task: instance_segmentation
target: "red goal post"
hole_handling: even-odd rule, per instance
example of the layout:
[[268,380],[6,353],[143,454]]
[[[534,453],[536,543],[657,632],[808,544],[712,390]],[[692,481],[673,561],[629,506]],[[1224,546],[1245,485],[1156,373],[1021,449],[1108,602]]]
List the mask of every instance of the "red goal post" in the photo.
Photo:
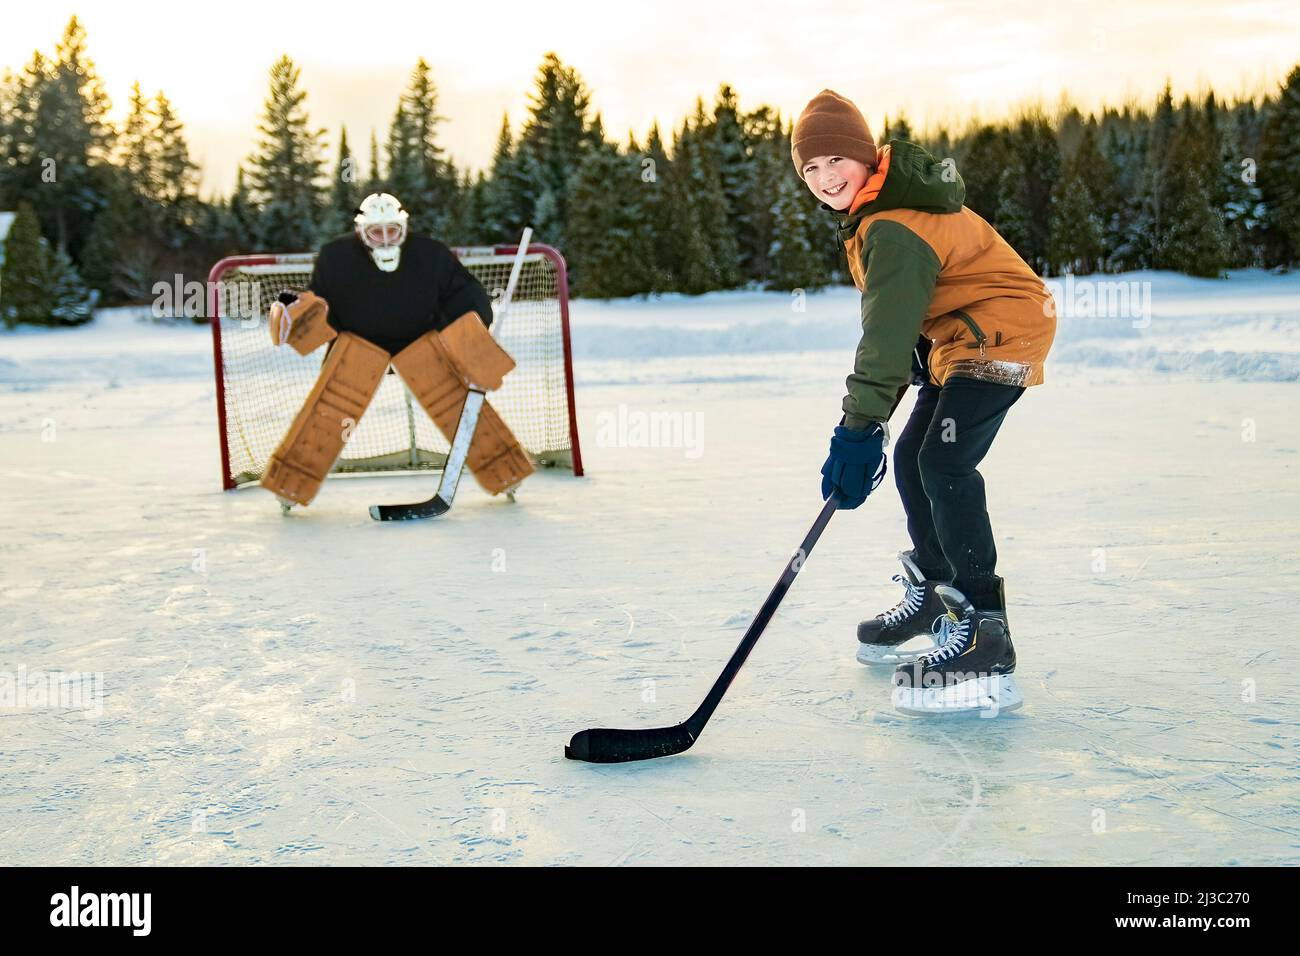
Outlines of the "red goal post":
[[[311,253],[242,255],[223,258],[209,273],[208,306],[212,330],[223,489],[230,490],[259,480],[267,462],[315,383],[324,351],[303,357],[287,346],[273,347],[266,326],[266,311],[282,289],[306,289],[315,258]],[[564,467],[583,475],[576,421],[569,322],[567,270],[563,257],[552,246],[529,244],[500,343],[518,364],[489,399],[539,467]],[[346,473],[437,470],[443,466],[449,445],[395,374],[388,374],[332,471]],[[457,247],[453,251],[497,301],[505,288],[518,246]]]

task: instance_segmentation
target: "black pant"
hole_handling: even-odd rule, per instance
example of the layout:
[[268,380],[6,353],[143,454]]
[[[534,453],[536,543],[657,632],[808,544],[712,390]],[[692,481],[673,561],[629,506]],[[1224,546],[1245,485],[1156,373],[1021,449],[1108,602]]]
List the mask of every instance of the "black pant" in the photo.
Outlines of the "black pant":
[[942,388],[931,384],[922,385],[913,412],[892,450],[895,479],[905,510],[916,563],[928,579],[952,581],[979,610],[1001,609],[1000,580],[995,576],[996,550],[987,511],[984,482],[976,467],[984,459],[1010,407],[1019,399],[1025,388],[951,376]]

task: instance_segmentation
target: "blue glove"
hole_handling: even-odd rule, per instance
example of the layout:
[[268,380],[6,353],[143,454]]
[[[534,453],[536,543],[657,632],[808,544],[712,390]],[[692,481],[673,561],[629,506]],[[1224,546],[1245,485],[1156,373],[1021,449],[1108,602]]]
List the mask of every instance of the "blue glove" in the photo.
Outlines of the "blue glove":
[[864,430],[854,430],[842,425],[836,427],[830,443],[830,454],[822,468],[822,496],[825,501],[833,492],[839,496],[841,509],[854,509],[861,505],[867,497],[883,480],[886,469],[883,427],[878,423],[874,423]]

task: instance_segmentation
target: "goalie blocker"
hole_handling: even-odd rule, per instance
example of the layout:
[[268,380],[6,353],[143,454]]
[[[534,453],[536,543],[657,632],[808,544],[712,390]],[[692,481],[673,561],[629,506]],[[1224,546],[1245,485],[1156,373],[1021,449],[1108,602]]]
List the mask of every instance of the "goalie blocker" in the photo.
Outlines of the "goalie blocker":
[[[280,497],[305,506],[312,501],[381,383],[390,362],[448,441],[453,442],[462,407],[471,387],[483,391],[496,389],[515,364],[493,338],[475,312],[467,312],[443,330],[426,333],[395,356],[352,333],[337,334],[327,321],[328,307],[324,300],[306,291],[293,300],[274,303],[270,314],[271,338],[275,345],[287,343],[304,356],[325,342],[334,341],[312,391],[269,462],[260,484]],[[466,463],[484,489],[494,495],[516,486],[534,470],[530,459],[495,410],[484,403]]]

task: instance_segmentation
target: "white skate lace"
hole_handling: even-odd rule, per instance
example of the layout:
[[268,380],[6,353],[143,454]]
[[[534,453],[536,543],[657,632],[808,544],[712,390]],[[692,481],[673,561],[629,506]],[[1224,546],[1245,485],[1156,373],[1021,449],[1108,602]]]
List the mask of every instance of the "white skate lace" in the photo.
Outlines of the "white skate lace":
[[935,635],[936,649],[925,655],[924,659],[925,663],[938,663],[957,655],[965,650],[970,629],[970,618],[965,616],[960,620],[955,622],[945,615],[938,619]]
[[901,575],[894,575],[892,581],[905,585],[906,591],[904,598],[893,608],[881,615],[881,618],[886,625],[891,626],[895,625],[905,618],[913,614],[920,608],[924,595],[924,587],[917,586]]

